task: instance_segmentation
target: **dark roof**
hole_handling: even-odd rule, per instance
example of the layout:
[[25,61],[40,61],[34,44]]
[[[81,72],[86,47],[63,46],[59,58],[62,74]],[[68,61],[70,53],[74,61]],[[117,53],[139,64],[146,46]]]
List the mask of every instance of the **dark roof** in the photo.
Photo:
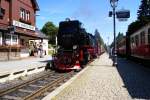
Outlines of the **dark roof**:
[[36,31],[37,37],[44,39],[48,39],[48,36],[47,36],[37,28],[36,27],[35,33]]
[[40,11],[39,6],[36,0],[31,0],[33,3],[35,7],[35,10],[39,11],[39,9]]

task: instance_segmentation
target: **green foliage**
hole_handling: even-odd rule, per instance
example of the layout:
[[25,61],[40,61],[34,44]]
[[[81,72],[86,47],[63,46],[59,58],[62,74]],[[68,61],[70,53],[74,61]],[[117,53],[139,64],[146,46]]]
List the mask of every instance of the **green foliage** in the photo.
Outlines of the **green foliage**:
[[120,41],[124,38],[124,34],[119,32],[117,38],[116,36],[116,41]]
[[95,32],[95,36],[98,40],[100,44],[104,46],[104,42],[101,36],[100,35],[100,34],[96,28]]
[[131,34],[135,32],[141,28],[146,25],[150,22],[150,0],[141,0],[141,4],[138,11],[137,10],[138,19],[134,22],[131,23],[128,27],[128,29],[127,34]]
[[127,34],[131,34],[135,32],[141,28],[149,23],[149,21],[145,19],[146,20],[142,19],[144,20],[136,20],[136,21],[131,23],[128,27],[128,29]]
[[48,44],[48,48],[52,48],[53,47],[52,44]]
[[149,20],[150,22],[150,0],[141,0],[141,4],[137,13],[138,17],[138,20],[142,20],[141,21],[145,20]]
[[48,55],[53,55],[54,54],[54,50],[48,50]]
[[[125,37],[124,34],[119,32],[117,36],[116,37],[116,43],[119,42]],[[110,46],[111,48],[114,47],[114,42],[112,42]]]
[[54,45],[55,43],[55,38],[58,32],[58,27],[57,27],[51,22],[46,22],[42,29],[41,30],[42,32],[46,34],[49,38],[49,43]]

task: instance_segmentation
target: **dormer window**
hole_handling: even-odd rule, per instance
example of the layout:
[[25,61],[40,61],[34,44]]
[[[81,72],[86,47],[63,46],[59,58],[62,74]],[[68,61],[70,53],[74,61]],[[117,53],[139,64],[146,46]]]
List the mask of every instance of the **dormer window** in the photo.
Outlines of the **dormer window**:
[[22,8],[20,10],[20,21],[27,24],[31,24],[30,19],[30,11],[26,10]]
[[25,20],[25,9],[21,8],[20,11],[20,18],[23,20]]
[[29,21],[30,21],[30,12],[28,11],[26,11],[26,20]]

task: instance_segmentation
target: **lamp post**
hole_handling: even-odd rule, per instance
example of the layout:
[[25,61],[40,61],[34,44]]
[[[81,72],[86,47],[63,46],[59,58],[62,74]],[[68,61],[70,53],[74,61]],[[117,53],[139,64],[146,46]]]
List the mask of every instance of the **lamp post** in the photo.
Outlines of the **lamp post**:
[[112,13],[113,17],[113,21],[114,35],[114,48],[113,51],[114,49],[113,54],[113,66],[117,66],[117,54],[116,41],[116,9],[118,2],[118,0],[110,0],[111,7],[113,8],[113,12]]

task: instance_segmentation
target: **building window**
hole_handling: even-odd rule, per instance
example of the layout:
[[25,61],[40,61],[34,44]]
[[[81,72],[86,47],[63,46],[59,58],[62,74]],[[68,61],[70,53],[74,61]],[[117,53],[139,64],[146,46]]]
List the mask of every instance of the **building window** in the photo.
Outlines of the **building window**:
[[25,20],[25,9],[21,8],[20,11],[20,18],[23,20]]
[[2,45],[2,32],[0,32],[0,45]]
[[6,35],[5,36],[5,41],[6,45],[11,45],[11,36],[12,35],[8,34]]
[[144,44],[145,44],[145,32],[144,31],[140,33],[140,38],[141,36],[140,40],[141,38],[141,45]]
[[26,20],[29,21],[30,21],[30,12],[28,11],[26,11]]
[[12,35],[12,45],[17,45],[18,43],[18,36],[16,35]]
[[18,35],[14,35],[9,34],[5,35],[5,41],[6,45],[17,45],[18,43]]
[[22,8],[20,10],[20,20],[25,22],[29,22],[30,20],[30,12],[29,11]]

